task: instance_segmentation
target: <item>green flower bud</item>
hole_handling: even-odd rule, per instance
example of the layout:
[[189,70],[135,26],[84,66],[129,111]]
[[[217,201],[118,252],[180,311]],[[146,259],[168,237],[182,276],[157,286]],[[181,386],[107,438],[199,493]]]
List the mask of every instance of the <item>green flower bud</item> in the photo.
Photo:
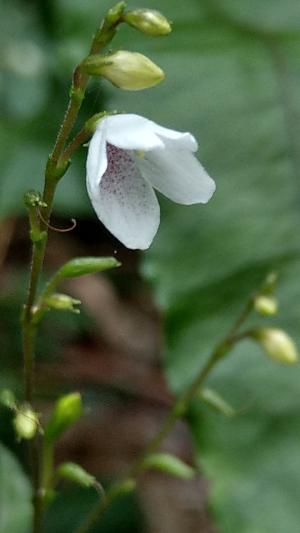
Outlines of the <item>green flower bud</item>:
[[276,314],[278,310],[278,303],[276,299],[274,297],[262,295],[260,295],[255,298],[254,303],[254,307],[257,312],[264,316],[271,316]]
[[18,439],[24,439],[28,440],[32,439],[35,435],[39,426],[39,422],[37,414],[28,407],[24,406],[19,409],[13,421],[13,423]]
[[117,3],[114,7],[110,8],[104,20],[108,23],[112,25],[117,24],[121,17],[124,10],[127,4],[123,1]]
[[159,453],[155,454],[151,454],[145,457],[143,464],[144,469],[153,469],[161,471],[167,473],[171,475],[185,479],[191,479],[195,477],[195,470],[180,459],[170,454],[164,453]]
[[70,311],[77,314],[81,311],[74,306],[80,305],[81,301],[73,298],[68,295],[64,294],[57,293],[53,293],[53,294],[46,298],[45,302],[47,306],[54,309],[66,311]]
[[117,483],[112,487],[110,491],[112,495],[116,496],[128,494],[135,490],[136,486],[136,481],[133,479],[129,478]]
[[277,280],[278,282],[278,273],[276,272],[270,272],[267,276],[263,284],[261,292],[266,294],[270,294],[274,292],[276,288]]
[[57,276],[61,278],[70,278],[77,277],[88,274],[99,272],[120,266],[120,262],[118,262],[115,258],[111,257],[102,258],[94,257],[83,257],[81,258],[76,258],[69,261],[58,270]]
[[155,10],[147,9],[136,9],[123,14],[123,21],[137,29],[142,32],[150,36],[161,36],[169,34],[171,31],[171,26],[168,20],[159,12]]
[[2,389],[4,390],[0,391],[0,404],[1,404],[10,409],[14,409],[16,406],[16,402],[14,394],[11,390],[7,389]]
[[62,397],[57,401],[51,416],[45,428],[44,435],[46,441],[54,441],[58,439],[63,432],[76,422],[83,412],[82,405],[81,397],[79,393],[71,393]]
[[199,392],[199,398],[205,402],[216,410],[220,412],[227,417],[231,417],[235,415],[235,411],[217,392],[211,389],[205,388]]
[[90,75],[102,76],[121,89],[130,90],[140,90],[152,87],[162,81],[165,76],[163,71],[147,57],[137,52],[120,51],[106,56],[96,55],[89,56],[81,65],[82,71]]
[[275,360],[285,364],[295,364],[298,360],[298,356],[297,349],[293,341],[289,335],[284,331],[279,329],[273,328],[264,328],[257,330],[252,334],[253,338],[259,342],[265,351],[268,356]]
[[90,474],[86,471],[79,465],[71,462],[67,462],[60,465],[56,471],[58,476],[84,487],[88,488],[94,485],[96,480],[95,477]]

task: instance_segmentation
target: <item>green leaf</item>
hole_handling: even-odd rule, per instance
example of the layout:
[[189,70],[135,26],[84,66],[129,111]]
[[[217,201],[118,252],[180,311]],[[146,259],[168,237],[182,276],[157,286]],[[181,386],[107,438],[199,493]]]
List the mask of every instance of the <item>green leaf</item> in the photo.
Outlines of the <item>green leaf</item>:
[[31,514],[31,491],[30,484],[28,480],[14,456],[4,446],[0,444],[0,517],[1,533],[24,533],[30,530]]
[[[146,255],[143,268],[144,274],[155,287],[157,301],[165,313],[168,346],[165,362],[169,382],[175,391],[183,390],[190,382],[215,345],[228,330],[250,293],[261,284],[266,274],[273,269],[279,272],[278,297],[280,312],[273,318],[253,317],[248,327],[263,323],[284,329],[299,345],[300,289],[299,189],[300,117],[299,69],[300,39],[299,25],[300,5],[296,0],[283,3],[276,0],[269,3],[220,1],[189,2],[186,13],[174,16],[173,32],[163,45],[148,43],[153,58],[168,72],[165,84],[154,90],[150,99],[125,97],[125,106],[132,111],[139,112],[168,126],[192,132],[199,141],[199,157],[218,185],[215,196],[207,206],[181,207],[162,200],[161,226],[154,244]],[[232,356],[225,359],[209,378],[207,386],[216,389],[235,406],[246,406],[242,416],[224,419],[199,407],[193,407],[191,425],[196,441],[198,459],[211,482],[210,493],[217,529],[222,533],[278,533],[298,530],[300,517],[298,498],[300,489],[299,428],[300,404],[299,393],[300,367],[282,368],[269,362],[254,343],[243,341],[234,350]],[[118,107],[120,96],[114,95],[113,103]]]

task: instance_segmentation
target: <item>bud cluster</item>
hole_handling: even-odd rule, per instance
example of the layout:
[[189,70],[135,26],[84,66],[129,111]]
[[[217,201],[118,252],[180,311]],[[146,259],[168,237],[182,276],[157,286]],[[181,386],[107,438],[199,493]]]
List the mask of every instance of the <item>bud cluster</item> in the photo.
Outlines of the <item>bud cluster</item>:
[[[103,77],[119,88],[132,91],[140,90],[152,87],[162,81],[165,76],[163,70],[147,57],[140,53],[122,50],[106,55],[92,54],[85,59],[80,65],[80,69],[84,74]],[[125,12],[125,6],[124,2],[120,2],[114,9],[109,11],[106,18],[106,22],[113,24],[125,23],[152,37],[167,35],[172,30],[169,21],[162,14],[157,11],[148,9],[138,9]]]

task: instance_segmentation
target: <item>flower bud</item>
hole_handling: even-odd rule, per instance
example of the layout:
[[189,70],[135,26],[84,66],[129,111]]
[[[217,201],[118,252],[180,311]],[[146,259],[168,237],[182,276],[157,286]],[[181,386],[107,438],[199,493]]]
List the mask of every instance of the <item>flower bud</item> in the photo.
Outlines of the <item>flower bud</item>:
[[198,397],[216,410],[220,412],[227,417],[231,417],[235,415],[235,411],[217,392],[211,389],[205,388],[199,392]]
[[151,454],[145,457],[143,464],[143,469],[151,469],[158,470],[183,479],[191,479],[195,477],[195,470],[190,466],[185,463],[180,459],[170,454],[166,453],[159,453],[155,454]]
[[253,338],[259,342],[267,354],[273,359],[277,361],[281,362],[285,364],[295,364],[298,360],[298,356],[297,349],[293,341],[289,335],[284,331],[279,329],[273,328],[263,328],[253,332]]
[[105,20],[108,23],[112,25],[117,24],[121,17],[124,10],[127,4],[123,1],[119,1],[114,7],[110,8],[106,15]]
[[60,398],[57,402],[55,406],[51,416],[45,428],[44,436],[46,441],[54,441],[58,439],[62,433],[72,425],[81,416],[83,411],[82,406],[81,397],[79,393],[71,393]]
[[45,300],[46,305],[53,309],[61,310],[66,311],[70,311],[77,314],[81,311],[74,306],[80,305],[81,301],[77,299],[75,299],[65,294],[55,293],[51,295]]
[[90,75],[102,76],[121,89],[130,90],[140,90],[152,87],[162,81],[165,76],[163,71],[147,57],[137,52],[120,51],[106,56],[96,55],[91,55],[85,59],[81,65],[82,71]]
[[155,10],[147,9],[136,9],[123,14],[123,21],[142,32],[150,36],[161,36],[169,34],[171,31],[171,26],[167,19],[159,12]]
[[14,394],[11,390],[7,389],[4,389],[0,391],[0,404],[10,409],[14,409],[16,406],[16,402]]
[[21,407],[17,413],[13,421],[14,428],[19,439],[24,439],[28,440],[32,439],[35,435],[37,431],[39,423],[38,417],[36,413],[32,411],[29,407]]
[[60,278],[70,278],[77,277],[88,274],[100,272],[109,269],[120,266],[120,263],[113,257],[83,257],[81,258],[76,258],[69,261],[64,265],[60,268],[57,274]]
[[95,484],[96,478],[90,474],[79,465],[71,462],[67,462],[62,464],[58,467],[56,472],[58,476],[86,488],[91,487]]
[[274,297],[262,295],[259,295],[255,298],[254,303],[254,307],[257,312],[264,316],[271,316],[276,314],[278,310],[278,303],[276,299]]

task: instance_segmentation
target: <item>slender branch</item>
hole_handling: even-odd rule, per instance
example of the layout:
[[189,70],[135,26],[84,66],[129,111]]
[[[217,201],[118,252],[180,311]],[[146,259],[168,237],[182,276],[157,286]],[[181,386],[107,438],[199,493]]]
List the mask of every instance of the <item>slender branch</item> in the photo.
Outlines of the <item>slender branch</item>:
[[64,161],[68,161],[76,150],[86,142],[87,142],[93,132],[86,130],[85,126],[82,130],[80,130],[68,145],[65,149],[61,157]]
[[[145,448],[141,456],[133,464],[129,470],[127,481],[136,480],[145,469],[145,459],[148,455],[157,451],[164,440],[174,427],[179,418],[184,416],[191,400],[193,399],[205,380],[219,361],[223,359],[234,345],[238,341],[245,337],[245,333],[238,334],[238,330],[248,317],[253,308],[253,296],[251,296],[246,303],[241,313],[225,337],[214,349],[208,359],[188,388],[180,394],[157,434],[153,437]],[[87,518],[73,533],[87,533],[103,515],[108,507],[117,497],[125,492],[122,488],[125,482],[122,480],[116,483],[106,492],[106,498],[96,505]]]

